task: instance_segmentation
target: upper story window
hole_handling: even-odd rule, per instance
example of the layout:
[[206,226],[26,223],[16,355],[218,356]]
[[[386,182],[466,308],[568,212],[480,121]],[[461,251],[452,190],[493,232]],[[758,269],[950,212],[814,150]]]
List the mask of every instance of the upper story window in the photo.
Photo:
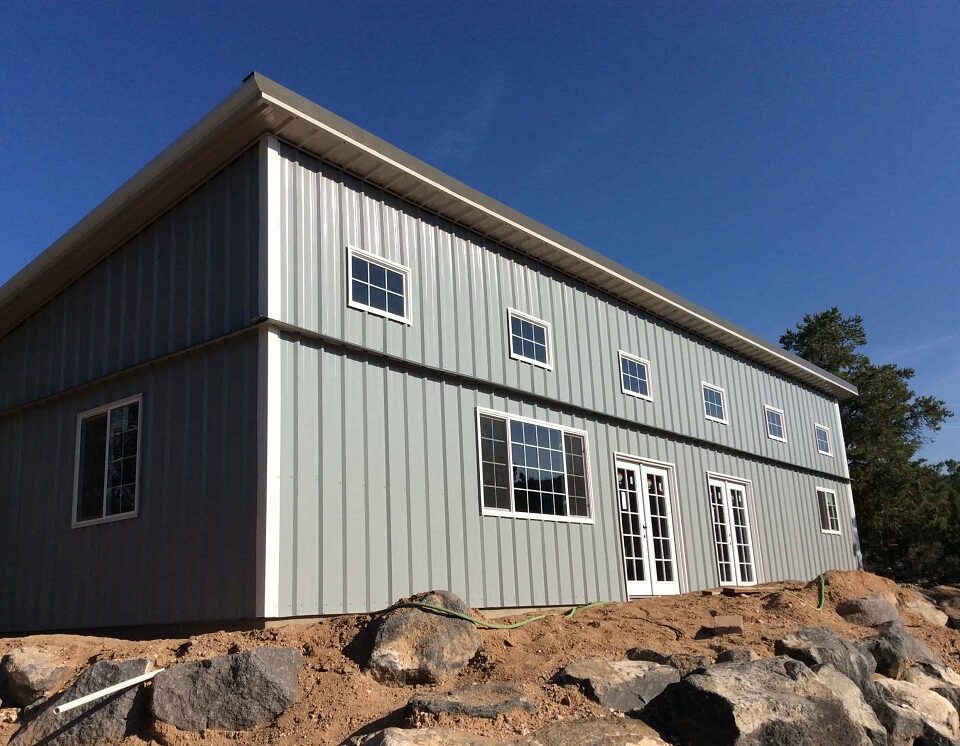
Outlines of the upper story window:
[[409,268],[389,261],[353,247],[348,247],[348,270],[349,306],[404,323],[411,323],[409,311],[409,288],[410,272]]
[[138,482],[141,422],[140,415],[142,396],[133,397],[82,413],[78,416],[73,526],[78,526],[136,516],[138,509]]
[[820,524],[821,530],[825,533],[841,533],[840,528],[836,494],[833,490],[829,490],[824,488],[817,488],[817,494]]
[[764,409],[767,434],[769,438],[783,442],[787,441],[785,427],[784,412],[777,408],[765,404]]
[[725,391],[721,388],[702,381],[702,388],[705,417],[710,420],[722,423],[727,424],[725,405]]
[[652,400],[650,381],[650,368],[649,361],[620,351],[619,356],[621,383],[623,393],[647,400]]
[[818,424],[815,424],[815,434],[817,449],[819,453],[833,457],[832,446],[829,428]]
[[550,326],[548,322],[542,320],[513,309],[508,309],[508,316],[510,343],[510,357],[548,369],[552,369],[551,354]]
[[588,490],[586,433],[580,431],[485,410],[478,410],[482,505],[484,514],[518,516],[582,522],[590,521],[592,514]]

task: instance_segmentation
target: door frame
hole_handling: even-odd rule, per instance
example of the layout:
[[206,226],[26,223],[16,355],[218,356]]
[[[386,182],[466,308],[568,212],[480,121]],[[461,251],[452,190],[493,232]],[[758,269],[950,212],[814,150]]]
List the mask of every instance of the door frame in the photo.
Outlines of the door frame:
[[612,496],[616,519],[617,552],[619,572],[621,577],[621,587],[626,599],[643,597],[632,597],[627,594],[627,583],[623,545],[618,492],[616,485],[617,462],[622,461],[635,464],[639,467],[645,466],[666,470],[670,500],[675,558],[675,571],[679,586],[679,593],[683,594],[689,591],[689,585],[682,519],[680,511],[679,492],[675,463],[636,456],[627,452],[613,451],[609,474],[615,480]]
[[713,538],[713,517],[710,508],[710,480],[714,479],[726,482],[732,482],[743,486],[747,510],[748,525],[751,542],[751,549],[753,557],[755,582],[746,586],[763,584],[765,576],[762,555],[759,546],[759,534],[756,511],[756,503],[754,498],[753,481],[743,477],[707,470],[704,479],[707,515],[710,522],[712,554],[714,559],[713,568],[718,587],[722,586],[719,575],[719,559],[717,553],[716,542]]

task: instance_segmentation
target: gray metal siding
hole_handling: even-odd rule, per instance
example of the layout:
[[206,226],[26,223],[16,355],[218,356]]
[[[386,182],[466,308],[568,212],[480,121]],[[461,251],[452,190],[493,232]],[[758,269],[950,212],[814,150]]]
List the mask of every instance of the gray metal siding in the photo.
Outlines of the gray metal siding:
[[0,411],[97,378],[228,333],[247,325],[258,312],[258,152],[253,147],[125,243],[7,335],[0,339]]
[[[258,340],[251,332],[146,366],[0,417],[0,589],[0,630],[39,630],[249,618],[256,614],[257,390]],[[133,519],[71,529],[77,414],[137,393],[143,394],[139,515]]]
[[[815,450],[814,421],[830,426],[835,441],[840,438],[834,402],[827,396],[681,330],[548,267],[398,199],[290,146],[282,145],[281,321],[331,338],[445,371],[540,395],[559,402],[794,465],[839,476],[845,473],[840,443],[834,443],[840,458],[824,457]],[[346,307],[345,257],[348,244],[411,267],[411,326]],[[511,306],[552,323],[554,370],[546,370],[508,358],[506,308]],[[617,349],[650,359],[654,400],[650,403],[621,393]],[[701,379],[725,388],[729,426],[706,420],[702,413]],[[763,403],[784,409],[789,442],[782,443],[766,437]]]
[[[675,463],[687,570],[691,590],[718,584],[707,491],[708,470],[751,480],[762,580],[809,579],[827,568],[856,568],[855,538],[845,483],[643,431],[608,418],[577,416],[561,404],[547,407],[495,389],[383,361],[375,355],[352,352],[284,333],[281,356],[282,381],[280,531],[280,616],[357,612],[385,607],[401,596],[431,588],[450,588],[478,607],[565,604],[624,597],[613,461],[615,451]],[[481,516],[475,418],[477,405],[584,429],[588,434],[595,525]],[[843,536],[824,535],[819,529],[815,489],[818,485],[837,490]]]

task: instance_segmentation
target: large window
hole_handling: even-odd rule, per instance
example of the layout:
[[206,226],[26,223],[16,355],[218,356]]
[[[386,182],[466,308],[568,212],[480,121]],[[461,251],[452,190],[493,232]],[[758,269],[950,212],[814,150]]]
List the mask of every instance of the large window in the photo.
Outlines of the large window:
[[785,428],[784,413],[782,410],[765,404],[764,411],[767,434],[769,438],[783,442],[787,441]]
[[832,533],[837,534],[841,533],[840,528],[836,494],[834,491],[824,488],[817,488],[817,494],[820,524],[821,530],[825,533]]
[[623,393],[647,400],[652,400],[650,381],[649,361],[620,351],[619,356],[621,383]]
[[725,405],[724,399],[725,395],[724,389],[702,381],[702,391],[705,417],[710,420],[722,423],[727,424]]
[[550,333],[549,324],[544,321],[520,312],[514,309],[508,309],[508,318],[510,342],[510,357],[522,361],[545,368],[551,369]]
[[583,432],[524,418],[519,418],[485,410],[478,410],[482,504],[484,513],[500,515],[504,514],[572,521],[584,521],[591,519],[591,507],[588,492],[586,436]]
[[348,247],[348,280],[349,306],[405,323],[410,323],[408,290],[409,280],[409,269],[356,248]]
[[73,522],[75,526],[136,516],[138,508],[138,479],[141,423],[140,419],[141,397],[137,396],[82,413],[78,416],[74,511]]
[[832,447],[829,428],[818,424],[815,427],[815,438],[818,452],[823,455],[832,456]]

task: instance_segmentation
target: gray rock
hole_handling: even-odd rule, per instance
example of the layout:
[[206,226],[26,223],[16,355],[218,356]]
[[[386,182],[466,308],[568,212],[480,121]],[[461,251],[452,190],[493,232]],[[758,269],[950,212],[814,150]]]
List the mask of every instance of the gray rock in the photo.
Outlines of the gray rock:
[[388,728],[367,736],[352,739],[352,743],[358,746],[505,746],[519,742],[513,741],[496,740],[460,731],[442,728],[409,729],[395,728]]
[[945,605],[940,607],[947,617],[947,626],[952,629],[960,629],[960,608]]
[[25,646],[6,653],[0,660],[0,699],[7,704],[22,708],[42,699],[45,693],[58,687],[73,671],[51,654],[37,647]]
[[532,746],[667,746],[667,742],[661,739],[651,727],[641,721],[628,718],[604,718],[554,722],[533,734],[527,742]]
[[948,700],[960,712],[960,675],[947,667],[924,662],[920,662],[905,671],[902,677],[903,680],[934,692]]
[[626,655],[629,660],[649,661],[673,667],[683,676],[687,675],[696,670],[712,665],[713,661],[708,657],[704,655],[688,653],[682,653],[664,654],[654,650],[637,647],[627,651]]
[[948,621],[948,616],[924,596],[918,593],[914,593],[905,597],[901,604],[902,610],[917,619],[933,626],[946,626]]
[[433,715],[446,714],[450,715],[492,719],[502,714],[519,711],[534,712],[536,708],[516,685],[503,682],[489,682],[464,686],[447,692],[421,692],[413,696],[408,704],[408,711],[412,717],[422,713]]
[[821,744],[843,744],[847,746],[873,746],[874,741],[860,722],[865,717],[860,707],[852,714],[842,699],[835,694],[824,681],[802,663],[784,656],[750,662],[719,664],[688,676],[668,688],[640,714],[666,737],[687,746],[719,746],[735,744],[739,746],[813,746]]
[[760,656],[756,652],[751,649],[743,647],[725,649],[719,653],[716,660],[717,663],[741,663],[759,660]]
[[887,733],[885,728],[857,685],[845,675],[829,664],[822,664],[812,669],[814,677],[840,700],[853,721],[863,729],[874,746],[886,746],[888,742]]
[[802,662],[811,667],[828,663],[856,683],[862,690],[866,690],[876,666],[874,659],[859,646],[842,638],[831,630],[821,627],[809,627],[800,629],[775,643],[775,654],[784,655]]
[[914,664],[922,662],[943,666],[943,661],[923,643],[908,632],[900,622],[892,622],[879,626],[878,635],[863,641],[864,649],[875,659],[876,671],[890,678],[898,679]]
[[23,725],[10,742],[11,746],[30,746],[41,743],[55,743],[59,746],[104,746],[121,743],[125,737],[139,731],[143,725],[146,708],[146,697],[142,685],[116,693],[60,715],[54,715],[53,706],[70,701],[145,673],[151,663],[144,658],[118,661],[99,661],[85,669],[68,688],[31,712]]
[[648,661],[615,660],[611,661],[595,658],[572,662],[556,675],[557,683],[578,685],[586,695],[605,707],[625,713],[640,711],[671,684],[680,681],[679,671],[671,667]]
[[922,688],[909,682],[882,678],[877,680],[877,685],[898,705],[916,712],[926,727],[925,732],[932,729],[950,744],[960,739],[960,717],[951,703],[937,693]]
[[[377,623],[372,648],[365,668],[379,681],[402,684],[436,684],[465,667],[476,654],[481,643],[481,636],[473,623],[414,608],[398,608],[381,617]],[[469,607],[455,595],[447,591],[432,591],[411,597],[411,601],[426,603],[466,614],[470,613]]]
[[850,623],[870,627],[877,627],[883,624],[900,620],[899,612],[895,606],[878,594],[842,602],[836,606],[836,610],[838,614]]
[[155,718],[185,731],[199,731],[207,729],[240,730],[270,722],[299,699],[298,673],[303,664],[303,657],[298,651],[288,648],[265,648],[252,650],[174,666],[157,675],[153,680],[150,710]]

